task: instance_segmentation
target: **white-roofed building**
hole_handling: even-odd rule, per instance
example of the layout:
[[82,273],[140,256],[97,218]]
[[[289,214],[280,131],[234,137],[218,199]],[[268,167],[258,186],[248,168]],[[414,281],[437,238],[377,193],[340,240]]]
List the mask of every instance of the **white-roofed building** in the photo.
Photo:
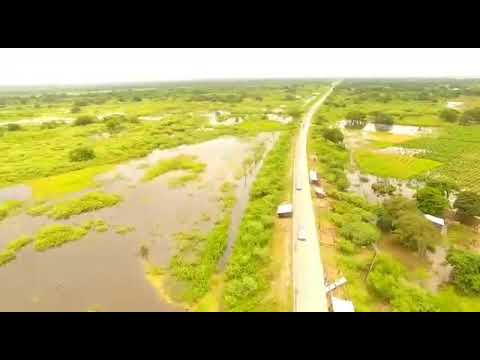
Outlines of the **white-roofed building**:
[[352,302],[348,300],[341,299],[339,298],[333,297],[331,298],[332,310],[334,312],[355,312],[354,306]]
[[318,179],[317,172],[313,170],[310,170],[309,174],[310,180],[311,183],[314,184],[318,184]]
[[293,209],[292,204],[283,204],[277,207],[277,215],[282,218],[289,217],[291,217],[293,213]]
[[431,222],[433,224],[441,231],[442,235],[445,235],[447,230],[447,227],[444,219],[428,214],[424,214],[425,218]]
[[322,187],[314,186],[313,188],[315,193],[318,198],[325,198],[326,196],[326,194],[323,188]]

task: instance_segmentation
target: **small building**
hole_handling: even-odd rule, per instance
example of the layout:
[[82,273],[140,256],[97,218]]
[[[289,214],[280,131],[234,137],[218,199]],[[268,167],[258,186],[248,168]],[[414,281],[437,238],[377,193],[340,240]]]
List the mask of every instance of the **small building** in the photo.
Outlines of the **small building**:
[[318,184],[319,182],[317,172],[313,170],[310,170],[309,174],[310,180],[311,183],[314,184]]
[[316,196],[319,198],[325,198],[326,196],[326,194],[323,188],[318,186],[314,186],[313,188]]
[[425,218],[428,220],[436,227],[441,231],[442,235],[446,235],[447,227],[447,226],[444,219],[442,218],[436,217],[432,215],[428,214],[424,214]]
[[330,284],[326,284],[326,292],[328,293],[343,285],[344,285],[347,283],[347,279],[345,277],[341,277],[341,278],[334,282]]
[[354,306],[352,302],[348,300],[341,299],[339,298],[333,297],[331,298],[332,310],[334,312],[355,312]]
[[278,217],[282,218],[286,218],[291,217],[293,213],[293,209],[292,204],[283,204],[279,206],[278,205],[277,213]]

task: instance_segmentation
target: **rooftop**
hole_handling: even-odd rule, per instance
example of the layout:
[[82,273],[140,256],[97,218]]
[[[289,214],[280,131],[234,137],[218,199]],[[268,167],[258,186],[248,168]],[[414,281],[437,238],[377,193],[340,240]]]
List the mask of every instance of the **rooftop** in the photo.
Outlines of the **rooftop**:
[[332,297],[331,299],[332,303],[332,307],[334,312],[355,312],[354,306],[352,302],[348,300],[340,299],[341,298]]
[[278,205],[277,214],[280,214],[291,213],[293,210],[292,204],[283,204],[279,206]]
[[432,216],[434,215],[424,214],[425,218],[426,218],[433,223],[437,224],[438,225],[444,226],[445,224],[445,223],[444,219],[438,217]]

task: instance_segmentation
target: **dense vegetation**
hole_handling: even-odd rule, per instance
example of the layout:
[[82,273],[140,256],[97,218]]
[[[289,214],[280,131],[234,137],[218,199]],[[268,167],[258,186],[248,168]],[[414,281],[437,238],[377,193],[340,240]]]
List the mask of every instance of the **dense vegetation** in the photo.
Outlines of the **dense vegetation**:
[[194,156],[184,155],[179,155],[170,159],[161,160],[156,164],[147,170],[144,176],[144,180],[148,181],[156,178],[166,173],[177,170],[181,170],[189,173],[177,179],[174,179],[171,183],[172,186],[179,186],[198,178],[201,173],[203,173],[207,165],[199,161]]
[[82,227],[78,227],[66,225],[59,225],[55,224],[53,225],[48,225],[39,230],[36,236],[34,244],[36,251],[44,251],[51,248],[60,246],[65,243],[78,240],[85,236],[89,232]]
[[265,297],[269,288],[269,275],[267,266],[270,262],[268,248],[273,236],[275,212],[283,194],[287,191],[287,183],[285,175],[289,166],[288,157],[291,145],[292,132],[285,132],[265,159],[262,167],[252,187],[250,195],[250,201],[243,217],[230,261],[227,268],[225,283],[225,290],[223,298],[225,309],[229,311],[251,311],[266,310],[270,307],[265,301]]

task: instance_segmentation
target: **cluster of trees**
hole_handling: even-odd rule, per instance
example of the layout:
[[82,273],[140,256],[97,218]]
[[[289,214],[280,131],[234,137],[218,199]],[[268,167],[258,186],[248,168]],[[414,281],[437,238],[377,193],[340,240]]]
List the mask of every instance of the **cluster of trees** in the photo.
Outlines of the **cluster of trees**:
[[336,128],[324,128],[322,132],[322,136],[327,140],[331,141],[335,144],[342,144],[344,139],[344,136],[340,129]]
[[426,249],[433,249],[440,241],[440,233],[424,216],[422,212],[418,209],[415,202],[399,196],[394,196],[384,202],[383,206],[379,211],[377,223],[378,227],[387,232],[392,232],[396,240],[403,245],[418,252],[422,256],[426,254]]
[[88,147],[80,147],[70,151],[69,156],[71,161],[76,162],[83,161],[87,161],[95,158],[96,156],[94,150]]
[[93,116],[89,115],[82,115],[75,119],[74,123],[72,124],[75,126],[83,126],[87,125],[92,124],[95,122],[95,118]]
[[480,295],[480,255],[477,253],[465,250],[452,248],[448,253],[447,260],[453,267],[452,276],[452,281],[459,290],[470,295]]
[[448,122],[452,123],[457,122],[462,125],[480,124],[480,107],[470,109],[466,110],[462,113],[454,109],[447,108],[443,110],[439,113],[439,118]]

